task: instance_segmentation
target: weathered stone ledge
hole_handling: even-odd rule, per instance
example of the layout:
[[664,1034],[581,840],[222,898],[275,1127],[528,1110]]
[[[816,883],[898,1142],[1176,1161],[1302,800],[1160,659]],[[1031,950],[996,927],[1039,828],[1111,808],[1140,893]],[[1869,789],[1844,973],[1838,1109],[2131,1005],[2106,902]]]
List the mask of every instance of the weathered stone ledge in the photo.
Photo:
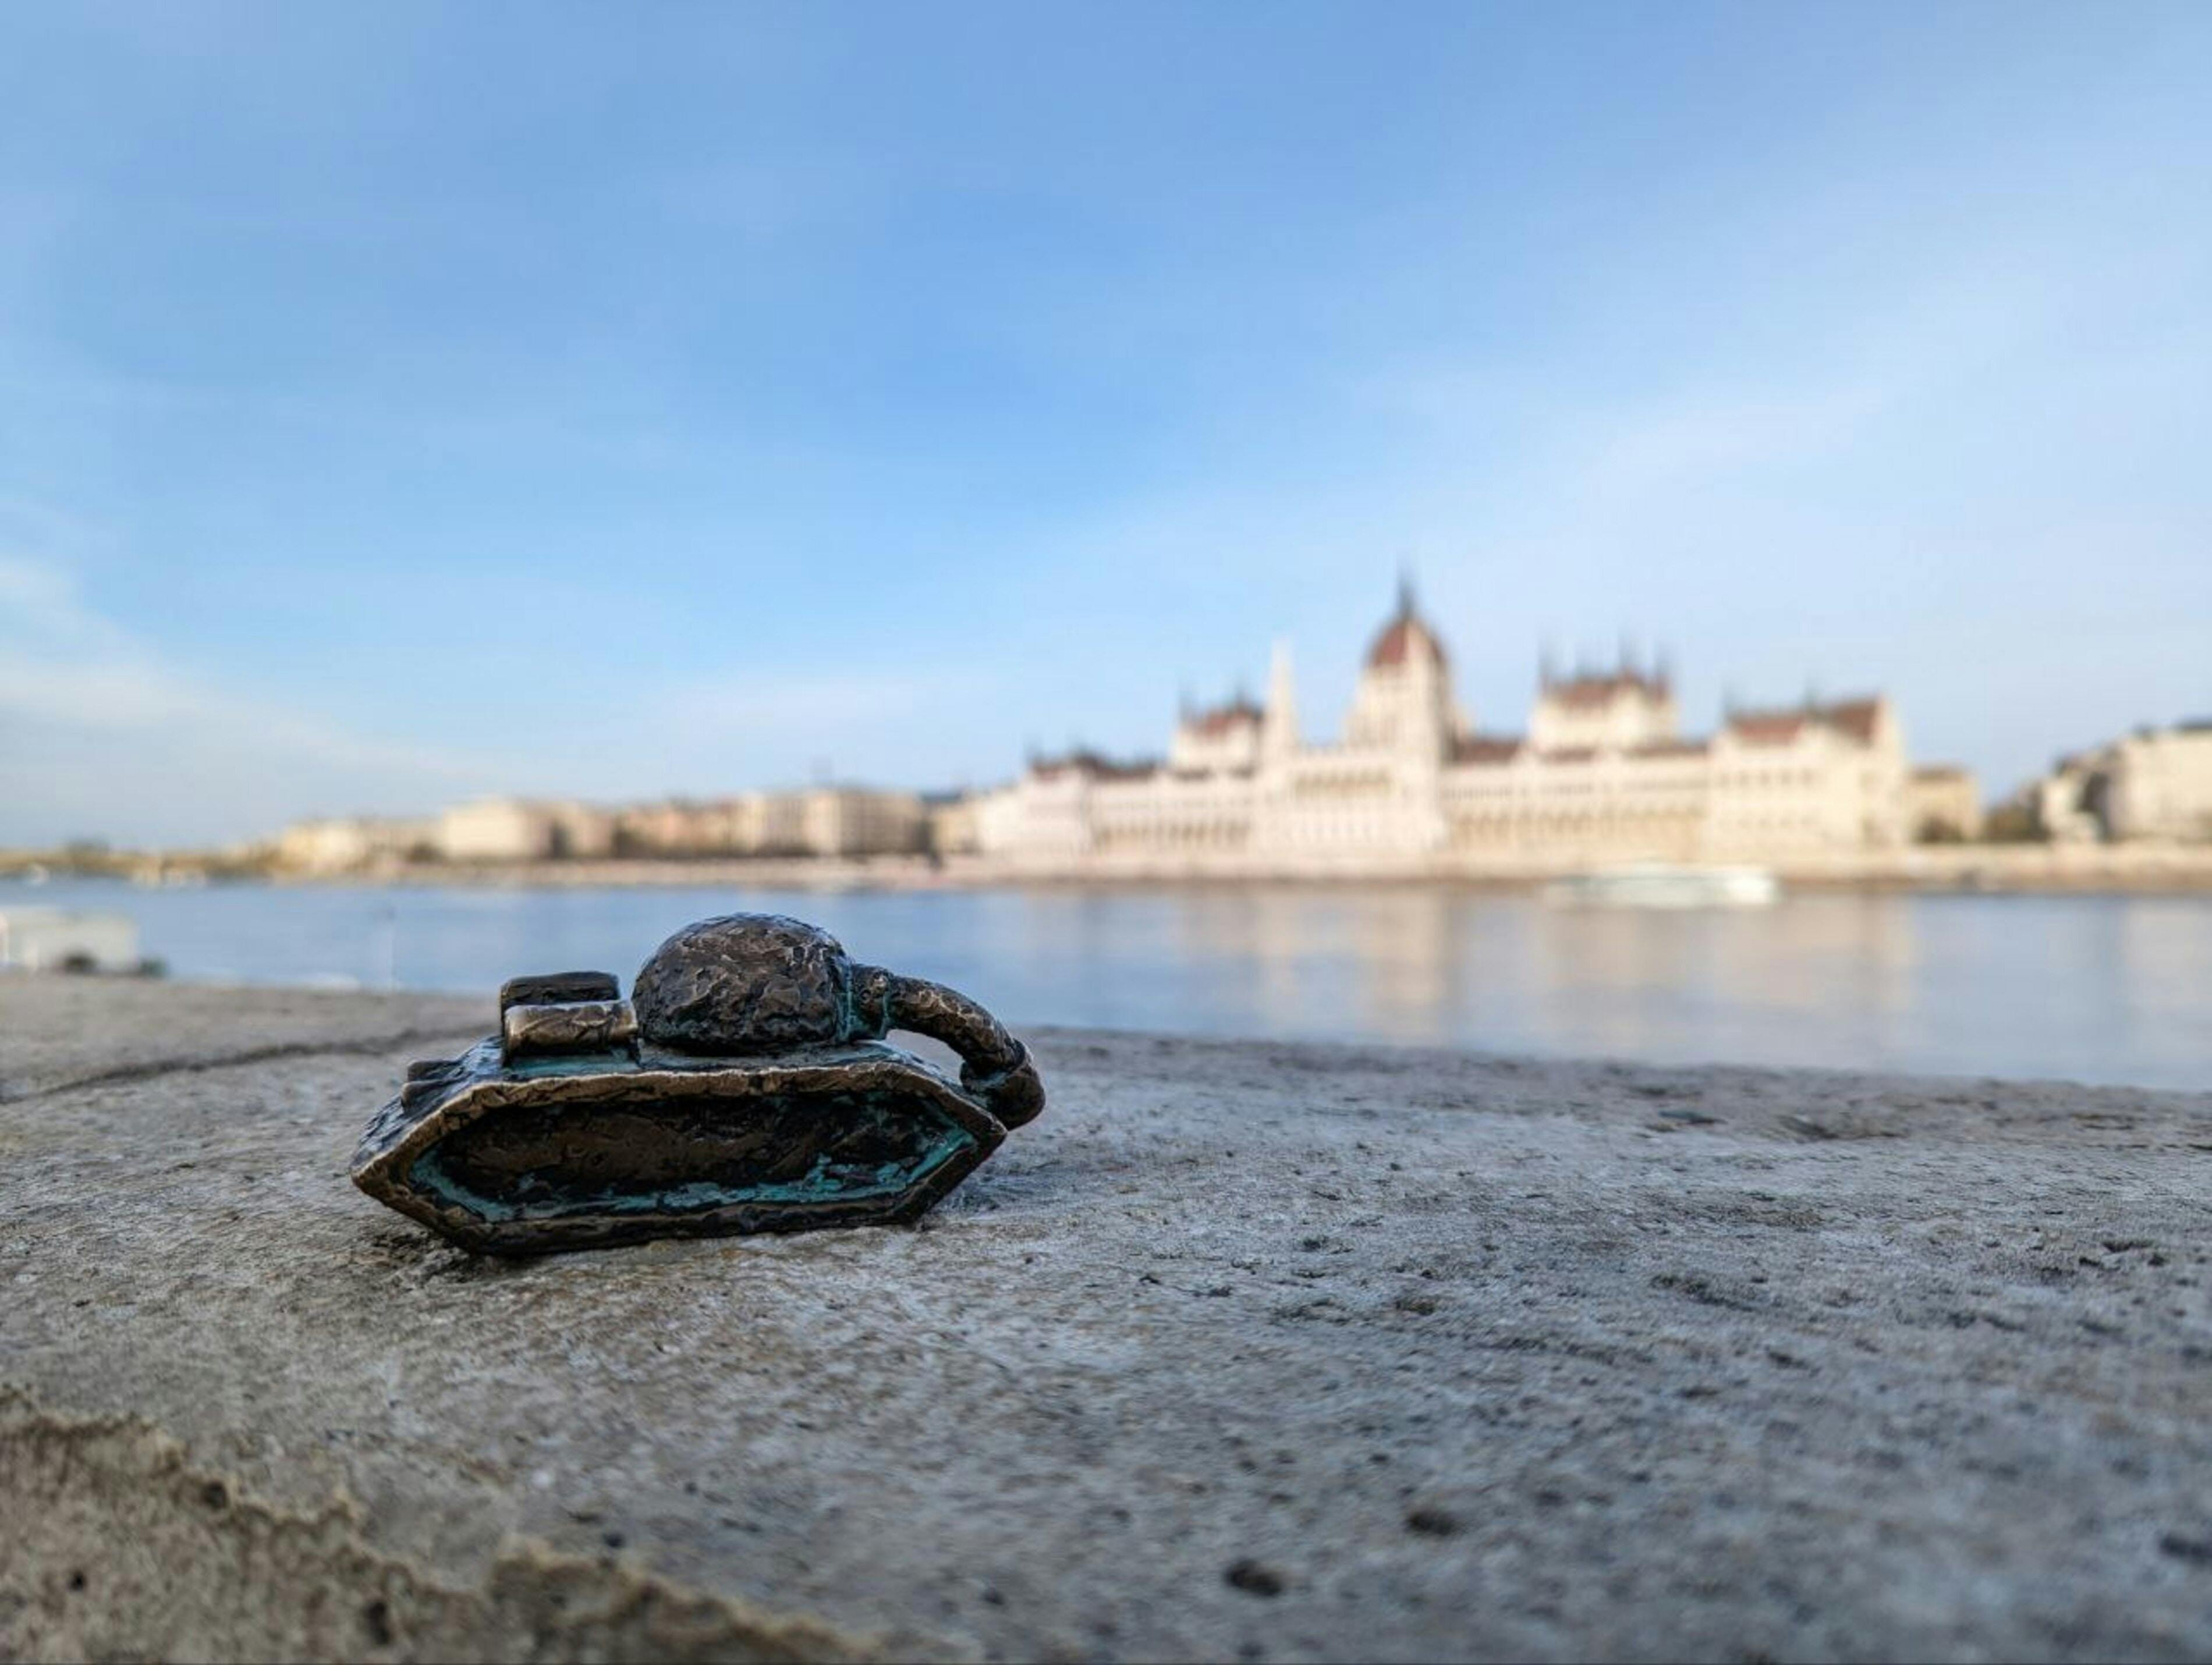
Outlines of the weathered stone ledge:
[[0,1656],[687,1658],[988,1657],[2201,1658],[2212,1650],[2211,1095],[1786,1072],[1525,1062],[1435,1053],[1063,1033],[1038,1036],[1053,1103],[921,1229],[658,1246],[508,1264],[473,1261],[358,1194],[343,1177],[352,1139],[408,1058],[489,1027],[483,1003],[12,980],[0,996]]

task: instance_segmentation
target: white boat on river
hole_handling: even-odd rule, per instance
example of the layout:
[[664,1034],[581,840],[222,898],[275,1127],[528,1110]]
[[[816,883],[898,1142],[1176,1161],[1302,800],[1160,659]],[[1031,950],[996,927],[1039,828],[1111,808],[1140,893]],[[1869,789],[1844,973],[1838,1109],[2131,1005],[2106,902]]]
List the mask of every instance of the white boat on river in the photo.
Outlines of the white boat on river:
[[1621,865],[1559,879],[1547,885],[1542,894],[1547,903],[1559,906],[1602,906],[1672,908],[1769,906],[1778,899],[1781,887],[1776,875],[1767,869],[1747,866],[1702,866],[1651,862]]
[[41,907],[9,907],[0,909],[0,969],[35,971],[72,970],[121,973],[142,969],[137,926],[131,917],[121,914]]

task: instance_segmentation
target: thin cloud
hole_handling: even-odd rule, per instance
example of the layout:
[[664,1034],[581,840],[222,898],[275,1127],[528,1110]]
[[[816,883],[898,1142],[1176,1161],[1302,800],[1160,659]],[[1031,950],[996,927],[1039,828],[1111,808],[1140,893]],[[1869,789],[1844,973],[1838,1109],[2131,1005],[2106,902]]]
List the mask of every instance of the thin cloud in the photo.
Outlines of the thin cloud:
[[[672,793],[704,795],[801,782],[824,775],[884,786],[929,787],[961,777],[960,714],[1003,708],[1008,695],[1006,678],[957,665],[882,671],[841,665],[830,671],[785,672],[769,670],[666,682],[576,720],[562,755],[532,757],[527,765],[544,790],[642,799]],[[588,781],[576,763],[580,756],[593,759]]]
[[246,697],[188,676],[86,603],[69,572],[53,563],[0,556],[0,842],[42,842],[85,830],[79,818],[95,815],[99,827],[131,839],[240,839],[271,829],[261,817],[276,810],[293,815],[360,802],[432,799],[485,773],[482,764],[453,754],[365,737],[312,714]]
[[768,671],[649,684],[577,714],[554,735],[516,734],[514,749],[494,758],[392,742],[221,687],[183,671],[87,603],[68,571],[55,562],[0,556],[0,844],[43,844],[90,832],[128,842],[214,844],[263,836],[301,816],[362,811],[420,812],[488,791],[518,791],[617,800],[796,782],[822,775],[920,787],[963,773],[945,739],[961,713],[995,709],[1006,702],[1001,679],[958,665],[888,672],[845,667],[789,676]]
[[1688,403],[1655,411],[1631,423],[1598,449],[1590,465],[1591,481],[1601,489],[1640,492],[1705,477],[1734,476],[1753,465],[1818,455],[1852,439],[1897,404],[1897,389],[1868,380],[1782,397],[1740,396]]

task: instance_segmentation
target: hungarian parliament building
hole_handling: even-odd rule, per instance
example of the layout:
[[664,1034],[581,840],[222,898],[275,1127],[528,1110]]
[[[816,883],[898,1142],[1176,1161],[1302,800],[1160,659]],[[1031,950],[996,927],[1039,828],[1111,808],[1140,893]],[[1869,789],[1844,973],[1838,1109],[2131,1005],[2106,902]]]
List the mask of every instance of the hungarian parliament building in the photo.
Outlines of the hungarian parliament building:
[[1904,846],[1936,815],[1973,816],[1972,780],[1954,769],[1910,770],[1893,708],[1881,695],[1759,710],[1729,709],[1711,737],[1685,737],[1668,671],[1623,663],[1602,674],[1543,675],[1526,735],[1483,733],[1456,702],[1446,647],[1402,587],[1396,611],[1373,638],[1338,741],[1313,745],[1302,739],[1289,653],[1276,647],[1264,706],[1244,700],[1182,714],[1165,762],[1123,763],[1089,752],[1033,760],[1018,781],[973,802],[972,838],[981,854],[1036,870],[1188,869],[1281,872],[1537,870],[1635,861],[1811,863]]

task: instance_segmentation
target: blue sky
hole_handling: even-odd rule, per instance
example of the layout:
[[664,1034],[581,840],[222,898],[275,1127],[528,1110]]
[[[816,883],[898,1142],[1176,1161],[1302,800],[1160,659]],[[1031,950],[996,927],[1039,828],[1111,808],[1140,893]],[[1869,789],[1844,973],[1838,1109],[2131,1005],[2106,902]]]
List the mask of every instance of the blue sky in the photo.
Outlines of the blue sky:
[[1179,693],[1261,684],[1272,638],[1293,643],[1307,727],[1332,731],[1365,641],[1409,562],[1483,727],[1523,723],[1538,648],[1666,643],[1699,728],[1729,688],[1747,701],[1887,688],[1918,755],[1968,761],[2001,789],[2067,746],[2212,708],[2212,6],[15,6],[0,12],[0,839],[225,840],[308,812],[414,810],[494,789],[620,798],[849,777],[929,787],[1006,777],[1029,744],[1159,747]]

